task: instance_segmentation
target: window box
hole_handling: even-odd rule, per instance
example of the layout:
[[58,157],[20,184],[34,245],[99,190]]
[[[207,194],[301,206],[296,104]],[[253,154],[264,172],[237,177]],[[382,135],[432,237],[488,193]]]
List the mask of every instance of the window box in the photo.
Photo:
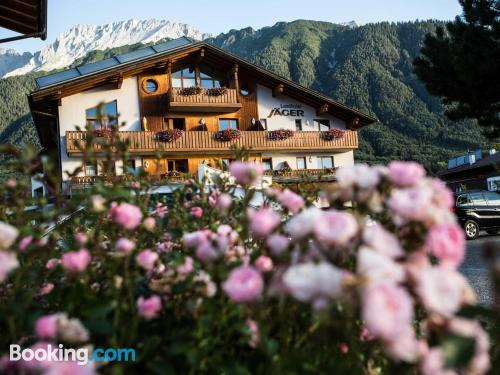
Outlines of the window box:
[[270,131],[268,133],[268,139],[273,141],[280,140],[285,140],[293,137],[295,133],[291,130],[285,129],[278,129],[280,130],[276,130]]
[[222,130],[215,133],[214,137],[217,141],[226,142],[231,141],[237,139],[241,137],[241,131],[237,129],[234,129],[230,128],[228,129]]
[[327,141],[331,141],[333,140],[340,139],[344,138],[346,131],[341,129],[336,128],[332,128],[332,129],[322,132],[322,138]]
[[182,130],[178,129],[168,129],[156,133],[156,140],[157,140],[161,142],[173,142],[179,139],[183,136],[184,132]]

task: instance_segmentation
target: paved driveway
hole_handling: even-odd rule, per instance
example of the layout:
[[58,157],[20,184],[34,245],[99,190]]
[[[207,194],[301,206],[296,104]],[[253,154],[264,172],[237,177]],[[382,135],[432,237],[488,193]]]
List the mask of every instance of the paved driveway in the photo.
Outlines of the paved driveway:
[[467,245],[466,256],[463,264],[461,265],[460,270],[469,280],[472,286],[478,295],[478,299],[481,304],[488,304],[492,302],[491,286],[488,268],[483,255],[483,250],[484,244],[490,241],[494,242],[500,252],[500,235],[491,236],[486,234],[480,236],[475,240],[471,241],[467,241]]

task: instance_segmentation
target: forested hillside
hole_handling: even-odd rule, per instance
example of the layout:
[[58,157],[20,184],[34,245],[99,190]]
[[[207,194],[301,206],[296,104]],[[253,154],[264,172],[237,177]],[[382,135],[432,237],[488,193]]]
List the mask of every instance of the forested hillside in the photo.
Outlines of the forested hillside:
[[[308,21],[297,21],[289,23],[281,23],[256,31],[250,28],[239,30],[232,30],[209,41],[213,44],[304,85],[310,87],[358,109],[376,116],[381,123],[361,130],[361,147],[356,156],[359,161],[384,162],[391,159],[417,160],[425,164],[428,169],[437,170],[439,162],[446,160],[449,156],[472,148],[488,146],[477,127],[472,122],[452,123],[442,115],[442,107],[438,99],[430,96],[413,73],[412,61],[418,53],[424,35],[435,28],[437,22],[419,22],[394,24],[386,23],[372,24],[354,28],[322,22]],[[34,87],[32,75],[0,80],[0,142],[10,141],[18,144],[24,141],[33,142],[37,137],[31,125],[25,95]],[[134,45],[106,51],[96,51],[77,63],[89,62],[142,46]]]

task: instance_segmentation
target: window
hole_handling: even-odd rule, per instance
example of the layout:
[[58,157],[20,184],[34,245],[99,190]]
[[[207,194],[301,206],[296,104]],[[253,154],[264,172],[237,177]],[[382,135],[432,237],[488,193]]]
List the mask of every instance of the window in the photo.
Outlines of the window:
[[321,156],[317,158],[318,162],[318,169],[332,169],[334,166],[333,159],[334,158],[330,156],[324,157]]
[[270,158],[265,158],[267,159],[262,159],[262,162],[264,171],[272,170],[273,169],[272,164],[272,159]]
[[183,173],[187,173],[188,171],[188,163],[186,159],[181,159],[177,160],[169,160],[167,161],[168,171],[175,171]]
[[238,129],[238,120],[236,119],[219,119],[219,130],[234,129]]
[[314,122],[314,128],[316,128],[320,131],[328,131],[330,128],[330,124],[329,120],[321,120],[315,119]]
[[474,204],[479,206],[483,206],[487,205],[487,203],[482,193],[472,193],[474,194],[470,194],[470,196]]
[[265,119],[261,119],[259,120],[262,130],[267,130],[267,120]]
[[158,89],[158,82],[152,79],[147,79],[144,85],[144,90],[149,93],[153,93],[157,91]]
[[306,158],[304,157],[297,157],[297,169],[302,170],[307,169]]
[[472,201],[468,195],[466,194],[458,196],[457,201],[457,206],[467,206],[472,205]]
[[85,176],[96,176],[97,174],[97,167],[96,163],[87,163],[85,166]]
[[126,163],[126,171],[129,173],[134,173],[136,168],[136,164],[135,159],[128,159]]
[[116,126],[118,123],[117,100],[111,102],[102,104],[92,108],[86,110],[86,121],[87,125],[92,127],[95,129],[99,129],[103,127]]
[[39,187],[35,189],[34,189],[33,193],[33,197],[36,198],[40,198],[44,196],[44,190],[42,186]]
[[185,119],[183,118],[165,118],[164,121],[164,128],[167,129],[174,129],[185,130]]
[[500,206],[500,195],[496,193],[492,192],[486,192],[482,194],[487,200],[488,201],[488,205],[493,206]]
[[212,88],[221,87],[221,82],[206,74],[200,71],[200,84],[201,88]]
[[178,88],[182,88],[195,87],[196,85],[196,80],[195,73],[194,69],[192,69],[186,68],[172,73],[172,86]]
[[302,120],[300,119],[296,119],[295,122],[295,130],[298,131],[302,131]]

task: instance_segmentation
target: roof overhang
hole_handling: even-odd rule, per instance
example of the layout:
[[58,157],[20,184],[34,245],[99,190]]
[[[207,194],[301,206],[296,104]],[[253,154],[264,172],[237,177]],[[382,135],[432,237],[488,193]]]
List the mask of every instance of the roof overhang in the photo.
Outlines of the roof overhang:
[[48,0],[2,0],[0,3],[0,27],[2,27],[21,34],[16,36],[0,39],[0,43],[8,42],[16,40],[34,37],[45,40],[47,36],[47,4]]
[[[81,73],[69,75],[69,78],[53,84],[49,84],[39,88],[30,94],[32,111],[49,107],[57,107],[63,97],[73,95],[86,90],[110,84],[141,73],[151,71],[167,71],[167,67],[174,69],[198,61],[201,52],[203,56],[203,63],[212,65],[222,69],[238,69],[238,75],[246,78],[271,89],[278,94],[287,96],[316,109],[318,115],[325,114],[330,114],[345,121],[349,130],[356,130],[367,125],[375,123],[377,119],[338,102],[324,95],[266,70],[212,45],[206,42],[197,42],[182,45],[163,52],[156,53],[130,61],[124,62],[87,74],[82,74],[81,70],[75,69]],[[35,121],[37,127],[40,125]]]

